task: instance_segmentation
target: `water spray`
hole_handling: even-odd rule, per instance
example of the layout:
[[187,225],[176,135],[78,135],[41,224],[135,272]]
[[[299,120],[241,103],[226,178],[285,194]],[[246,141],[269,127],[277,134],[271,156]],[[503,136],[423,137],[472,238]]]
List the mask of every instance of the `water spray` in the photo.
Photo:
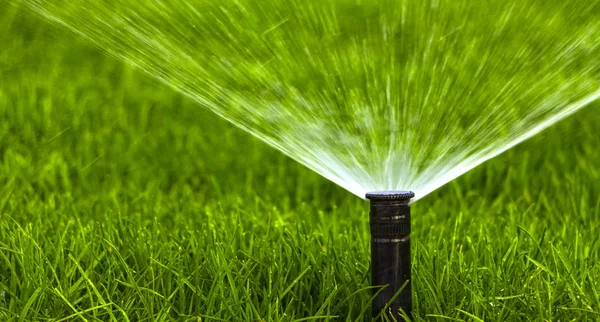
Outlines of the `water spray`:
[[387,317],[392,317],[397,321],[404,321],[400,314],[400,308],[409,315],[412,310],[410,244],[410,211],[409,200],[414,197],[414,193],[410,191],[375,191],[366,194],[366,198],[370,200],[371,261],[372,273],[372,286],[386,286],[381,291],[378,287],[374,291],[379,292],[373,300],[372,311],[374,317],[378,315],[384,310]]

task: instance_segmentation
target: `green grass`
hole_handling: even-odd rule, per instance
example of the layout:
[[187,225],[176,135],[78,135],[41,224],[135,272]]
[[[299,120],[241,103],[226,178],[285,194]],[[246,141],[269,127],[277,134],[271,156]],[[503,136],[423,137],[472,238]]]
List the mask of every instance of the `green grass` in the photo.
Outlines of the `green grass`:
[[[0,5],[0,270],[0,321],[364,321],[370,318],[368,209],[367,203],[302,167],[162,85],[74,39],[73,35],[17,8]],[[554,128],[457,179],[413,205],[413,283],[416,321],[595,321],[600,319],[600,166],[599,104],[594,104]]]

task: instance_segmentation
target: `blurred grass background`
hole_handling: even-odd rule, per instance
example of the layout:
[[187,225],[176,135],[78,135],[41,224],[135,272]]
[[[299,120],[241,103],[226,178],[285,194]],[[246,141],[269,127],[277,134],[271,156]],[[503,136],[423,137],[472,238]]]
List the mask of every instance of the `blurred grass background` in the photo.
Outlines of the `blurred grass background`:
[[[368,204],[306,169],[148,77],[104,55],[66,31],[50,25],[20,7],[0,5],[0,230],[0,321],[299,321],[366,321],[370,317]],[[555,127],[463,176],[413,205],[413,235],[415,319],[421,321],[594,321],[600,319],[600,246],[597,241],[600,229],[600,139],[598,102]]]

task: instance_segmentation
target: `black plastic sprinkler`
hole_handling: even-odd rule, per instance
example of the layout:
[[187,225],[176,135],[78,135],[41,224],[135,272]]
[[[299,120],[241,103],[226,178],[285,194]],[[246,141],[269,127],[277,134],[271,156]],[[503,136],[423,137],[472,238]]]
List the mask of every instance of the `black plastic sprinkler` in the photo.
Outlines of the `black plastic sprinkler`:
[[[410,232],[410,211],[409,200],[414,197],[414,193],[410,191],[375,191],[366,194],[366,198],[370,200],[371,259],[372,275],[372,286],[387,286],[382,290],[374,289],[380,293],[374,298],[372,305],[372,312],[374,317],[380,314],[387,304],[385,316],[397,321],[404,321],[399,312],[401,307],[409,316],[412,310],[411,279]],[[394,296],[402,289],[395,299]]]

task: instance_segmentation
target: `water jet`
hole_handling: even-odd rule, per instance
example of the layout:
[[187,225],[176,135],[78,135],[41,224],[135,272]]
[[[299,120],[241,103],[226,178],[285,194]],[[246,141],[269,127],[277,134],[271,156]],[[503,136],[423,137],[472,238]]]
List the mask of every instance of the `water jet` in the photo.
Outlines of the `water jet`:
[[221,1],[158,0],[117,0],[105,1],[13,0],[60,26],[66,27],[92,44],[171,87],[240,128],[359,197],[370,191],[406,189],[419,192],[412,200],[421,198],[477,166],[571,115],[600,97],[599,78],[600,25],[597,18],[600,2],[593,0],[574,0],[567,6],[531,0],[486,1],[384,0],[354,1],[225,0]]
[[385,314],[399,321],[404,321],[400,314],[400,308],[409,315],[412,310],[411,278],[410,241],[410,208],[409,201],[415,194],[410,191],[376,191],[365,194],[370,201],[371,262],[372,274],[372,286],[384,286],[383,290],[375,289],[378,293],[373,300],[372,307],[373,317],[377,316],[385,309]]

